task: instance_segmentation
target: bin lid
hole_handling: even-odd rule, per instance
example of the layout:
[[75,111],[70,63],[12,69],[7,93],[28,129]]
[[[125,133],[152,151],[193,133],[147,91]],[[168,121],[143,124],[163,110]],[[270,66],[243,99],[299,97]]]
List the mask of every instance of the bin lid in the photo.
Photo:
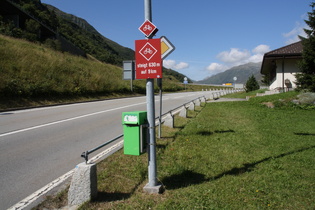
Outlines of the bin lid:
[[141,125],[146,123],[147,121],[147,112],[145,111],[136,111],[134,112],[123,112],[122,115],[122,123],[125,124],[134,124]]

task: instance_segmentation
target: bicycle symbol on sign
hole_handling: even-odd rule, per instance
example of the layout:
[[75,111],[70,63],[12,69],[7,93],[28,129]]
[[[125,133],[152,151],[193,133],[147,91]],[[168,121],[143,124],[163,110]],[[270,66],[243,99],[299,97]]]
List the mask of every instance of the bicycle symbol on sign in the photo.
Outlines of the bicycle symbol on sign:
[[153,52],[154,51],[149,48],[146,48],[143,53],[145,54],[149,54],[147,53],[152,54]]
[[151,31],[152,29],[152,27],[151,26],[147,24],[147,26],[146,24],[143,28],[143,31],[148,31],[146,30]]

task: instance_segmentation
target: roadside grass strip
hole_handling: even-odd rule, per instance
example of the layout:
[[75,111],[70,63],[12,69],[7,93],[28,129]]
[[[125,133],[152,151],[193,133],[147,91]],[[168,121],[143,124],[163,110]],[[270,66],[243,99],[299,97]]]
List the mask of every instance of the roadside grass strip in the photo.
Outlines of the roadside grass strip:
[[165,190],[163,194],[157,195],[151,195],[143,192],[143,188],[147,181],[147,154],[139,156],[128,156],[119,151],[98,164],[98,196],[97,200],[85,203],[80,209],[270,209],[315,209],[315,165],[315,110],[304,110],[293,107],[269,108],[260,104],[262,100],[268,100],[272,98],[262,97],[257,101],[207,103],[204,108],[196,111],[190,111],[187,118],[175,117],[175,129],[163,127],[161,139],[157,139],[157,168],[159,181],[163,183]]

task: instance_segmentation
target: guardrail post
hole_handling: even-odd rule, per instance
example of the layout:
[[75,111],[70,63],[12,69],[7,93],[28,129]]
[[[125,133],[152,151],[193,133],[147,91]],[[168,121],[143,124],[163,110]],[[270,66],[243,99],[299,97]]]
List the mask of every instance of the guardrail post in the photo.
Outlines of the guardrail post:
[[220,93],[218,92],[216,92],[216,98],[219,99],[220,97]]
[[174,128],[174,117],[171,113],[170,111],[168,114],[167,112],[166,118],[165,116],[164,123],[162,123],[166,126],[171,127],[169,128]]
[[81,163],[76,166],[71,182],[71,183],[68,194],[68,204],[69,206],[80,205],[89,200],[94,200],[97,196],[97,179],[96,168],[96,164],[91,164]]
[[194,101],[195,105],[196,106],[200,106],[200,102],[199,97],[198,99]]
[[179,113],[179,116],[182,117],[187,118],[187,108],[185,106],[185,104]]
[[188,109],[194,111],[195,109],[195,104],[192,102],[190,102]]

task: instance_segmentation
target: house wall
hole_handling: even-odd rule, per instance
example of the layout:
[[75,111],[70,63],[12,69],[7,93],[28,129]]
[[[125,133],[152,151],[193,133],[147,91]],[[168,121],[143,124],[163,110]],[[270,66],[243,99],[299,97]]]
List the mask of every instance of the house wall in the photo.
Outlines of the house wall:
[[[284,64],[284,82],[286,79],[290,80],[290,84],[288,87],[285,83],[284,86],[287,91],[288,89],[286,88],[292,89],[296,88],[296,83],[295,85],[296,79],[295,74],[300,71],[298,67],[298,63],[299,59],[285,59]],[[276,77],[274,81],[273,80],[271,84],[269,87],[270,90],[277,89],[282,89],[283,85],[283,79],[282,66],[283,60],[281,59],[277,60],[276,61],[276,67],[277,65],[276,73]]]

